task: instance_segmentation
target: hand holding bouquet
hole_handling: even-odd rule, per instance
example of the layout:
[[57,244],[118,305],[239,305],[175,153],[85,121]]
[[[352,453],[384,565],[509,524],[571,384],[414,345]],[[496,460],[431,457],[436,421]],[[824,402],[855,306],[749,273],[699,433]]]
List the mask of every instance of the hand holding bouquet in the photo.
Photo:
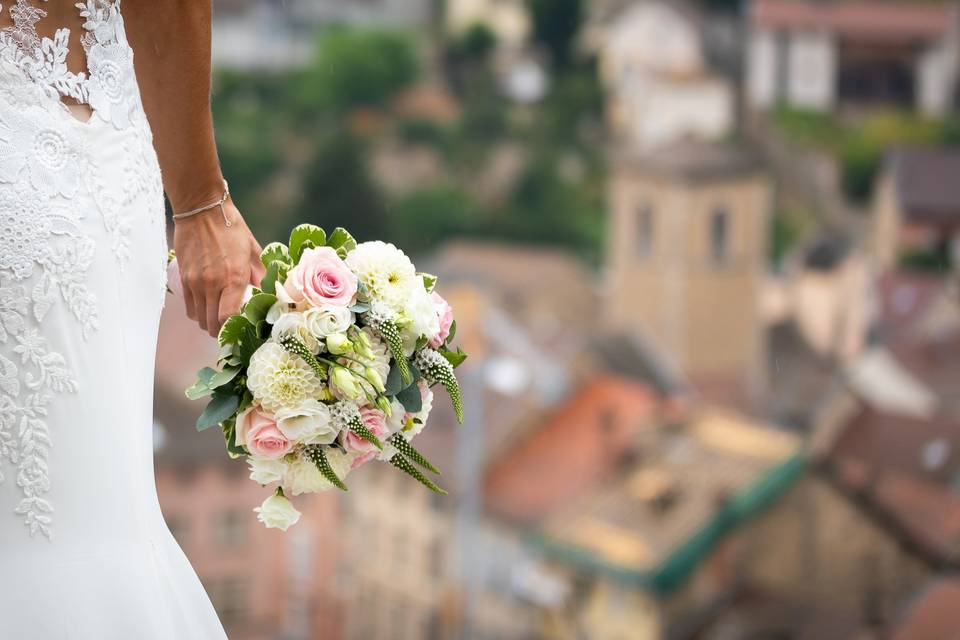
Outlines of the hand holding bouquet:
[[457,331],[451,308],[435,290],[436,277],[417,272],[409,258],[395,246],[381,242],[358,243],[341,227],[329,235],[313,225],[300,225],[292,231],[289,246],[278,243],[267,246],[261,257],[267,271],[259,289],[254,289],[238,315],[231,317],[219,331],[220,356],[217,368],[204,368],[186,395],[192,399],[211,397],[196,426],[200,431],[217,425],[222,429],[230,456],[247,458],[253,480],[265,486],[277,483],[277,490],[256,511],[264,525],[285,530],[300,518],[288,497],[333,489],[347,490],[344,480],[351,471],[372,460],[385,461],[437,493],[446,493],[425,475],[439,472],[410,442],[423,430],[434,400],[434,387],[443,387],[450,396],[458,421],[463,422],[462,398],[454,370],[467,356],[449,346]]

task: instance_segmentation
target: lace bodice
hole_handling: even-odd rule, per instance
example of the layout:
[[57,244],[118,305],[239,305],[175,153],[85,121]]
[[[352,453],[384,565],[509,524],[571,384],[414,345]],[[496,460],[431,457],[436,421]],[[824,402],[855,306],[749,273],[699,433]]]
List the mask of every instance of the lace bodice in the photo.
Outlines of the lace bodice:
[[[59,27],[51,38],[38,36],[37,24],[48,15],[39,5],[22,0],[0,8],[9,12],[12,25],[0,31],[0,482],[12,474],[23,498],[15,508],[31,533],[52,537],[53,506],[47,495],[51,487],[50,450],[55,439],[46,419],[58,395],[82,393],[83,381],[64,356],[64,335],[50,335],[43,329],[52,309],[60,306],[75,323],[77,340],[87,340],[101,326],[101,301],[88,282],[88,273],[98,255],[113,255],[116,269],[121,272],[131,258],[130,225],[161,225],[163,208],[159,172],[134,73],[133,54],[125,35],[119,0],[86,0],[75,5],[82,22],[81,43],[86,56],[86,71],[76,73],[67,68],[71,30]],[[64,101],[89,105],[90,121],[82,122],[74,116]],[[108,134],[122,146],[122,153],[105,156],[99,142]],[[134,207],[133,202],[149,203],[150,219],[130,219],[145,207]],[[100,217],[101,229],[91,233],[90,217]]]

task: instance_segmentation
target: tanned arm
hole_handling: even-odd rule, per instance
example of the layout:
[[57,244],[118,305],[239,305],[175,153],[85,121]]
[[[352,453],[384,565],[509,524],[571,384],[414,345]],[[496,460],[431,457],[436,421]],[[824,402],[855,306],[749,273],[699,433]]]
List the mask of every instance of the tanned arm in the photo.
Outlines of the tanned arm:
[[[144,107],[152,129],[166,192],[175,212],[189,211],[218,201],[224,193],[223,178],[216,149],[210,104],[211,72],[211,28],[212,0],[123,0],[123,13],[128,36],[135,54],[135,66]],[[259,260],[260,247],[232,201],[228,200],[224,208],[234,226],[227,228],[218,208],[177,222],[174,236],[188,316],[214,337],[227,317],[239,311],[247,284],[258,284],[264,270]]]

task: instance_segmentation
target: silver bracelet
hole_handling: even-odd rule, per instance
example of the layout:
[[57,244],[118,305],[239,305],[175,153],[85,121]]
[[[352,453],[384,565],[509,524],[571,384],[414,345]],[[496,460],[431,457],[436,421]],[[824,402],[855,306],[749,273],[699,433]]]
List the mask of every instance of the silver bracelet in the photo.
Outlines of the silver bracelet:
[[233,224],[229,219],[224,206],[230,195],[229,186],[225,178],[223,182],[224,188],[224,192],[221,198],[217,201],[208,205],[203,206],[193,210],[181,213],[174,213],[172,217],[174,221],[182,220],[219,207],[223,217],[226,228],[232,228]]

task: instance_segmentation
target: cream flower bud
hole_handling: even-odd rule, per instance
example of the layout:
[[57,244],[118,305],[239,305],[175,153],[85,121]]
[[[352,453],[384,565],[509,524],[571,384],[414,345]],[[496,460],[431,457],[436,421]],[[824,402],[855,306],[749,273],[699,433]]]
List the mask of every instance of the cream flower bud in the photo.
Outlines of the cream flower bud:
[[333,367],[330,380],[332,385],[339,393],[348,398],[354,400],[359,397],[361,392],[357,384],[351,371],[343,367]]
[[353,345],[346,335],[340,333],[332,334],[326,337],[327,348],[330,353],[336,355],[343,355],[352,351]]
[[366,367],[364,371],[364,377],[378,392],[383,393],[385,389],[384,381],[378,372],[374,369],[370,367]]
[[275,494],[267,498],[260,507],[253,509],[257,514],[258,520],[268,528],[276,528],[285,531],[291,526],[295,524],[299,521],[301,514],[283,494],[283,492],[278,490]]

